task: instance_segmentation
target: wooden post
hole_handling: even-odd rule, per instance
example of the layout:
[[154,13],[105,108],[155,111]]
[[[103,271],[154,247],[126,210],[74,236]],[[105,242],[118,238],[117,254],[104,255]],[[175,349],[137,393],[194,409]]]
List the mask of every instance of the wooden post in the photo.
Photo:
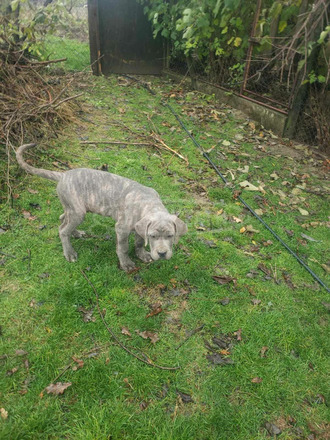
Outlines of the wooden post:
[[283,133],[284,137],[292,138],[294,136],[298,129],[301,112],[307,101],[309,96],[310,85],[308,82],[303,84],[303,81],[313,69],[316,66],[318,57],[320,50],[320,46],[316,46],[312,51],[309,57],[307,62],[306,71],[303,69],[297,73],[297,90],[293,98],[290,111],[289,111]]
[[102,75],[101,56],[100,46],[99,27],[98,0],[88,0],[88,13],[89,33],[90,53],[90,57],[92,66],[92,70],[94,75]]

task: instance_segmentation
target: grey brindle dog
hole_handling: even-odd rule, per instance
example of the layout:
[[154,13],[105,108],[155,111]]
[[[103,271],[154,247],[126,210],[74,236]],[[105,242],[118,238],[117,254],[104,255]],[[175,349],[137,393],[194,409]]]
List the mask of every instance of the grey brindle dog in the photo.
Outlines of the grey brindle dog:
[[[86,213],[90,212],[113,218],[116,222],[117,252],[121,269],[128,271],[135,269],[135,265],[128,255],[129,244],[128,240],[130,233],[135,232],[135,247],[137,256],[144,262],[148,262],[171,258],[173,244],[178,242],[179,237],[187,232],[187,225],[175,215],[170,214],[164,206],[158,193],[153,189],[142,185],[130,179],[103,171],[83,168],[75,169],[64,172],[59,172],[36,168],[24,161],[23,152],[36,144],[27,144],[19,147],[16,152],[17,161],[22,168],[29,173],[51,180],[58,181],[57,192],[65,212],[60,216],[61,224],[59,230],[59,235],[62,243],[64,255],[68,261],[73,262],[77,260],[77,254],[70,243],[70,236],[81,237],[84,233],[76,229],[79,224],[83,222]],[[150,253],[145,249],[149,241]]]

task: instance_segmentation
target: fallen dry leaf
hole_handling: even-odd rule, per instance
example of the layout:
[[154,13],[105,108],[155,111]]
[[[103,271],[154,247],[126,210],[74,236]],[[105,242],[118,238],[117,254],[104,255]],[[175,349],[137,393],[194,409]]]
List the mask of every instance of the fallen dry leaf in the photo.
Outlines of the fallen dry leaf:
[[126,327],[122,327],[121,333],[128,336],[131,336],[131,334],[128,328]]
[[83,320],[83,321],[87,323],[88,322],[95,322],[95,317],[92,316],[94,311],[93,309],[88,310],[81,306],[76,309],[82,314]]
[[312,242],[318,242],[316,243],[321,242],[323,241],[317,240],[303,233],[301,233],[301,236],[305,239]]
[[8,413],[4,408],[0,408],[0,414],[2,419],[5,420],[8,418]]
[[18,371],[18,367],[16,367],[12,368],[13,369],[7,371],[6,374],[7,376],[11,376],[17,372]]
[[301,215],[306,216],[310,215],[308,214],[310,213],[306,210],[302,208],[298,207],[298,209]]
[[177,393],[180,397],[183,403],[188,403],[193,402],[193,400],[191,396],[189,394],[181,392],[182,391],[176,390]]
[[242,341],[242,329],[240,328],[235,332],[234,331],[234,335],[236,336],[237,341]]
[[140,410],[143,411],[149,406],[150,402],[148,402],[144,400],[142,400],[139,405]]
[[260,189],[261,188],[257,187],[246,180],[244,181],[239,183],[240,186],[244,189],[250,191],[260,191]]
[[260,383],[264,380],[263,379],[259,377],[256,377],[252,379],[251,382],[254,383]]
[[224,276],[219,276],[215,275],[217,276],[212,276],[213,280],[217,282],[218,284],[223,285],[227,284],[231,282],[233,282],[233,284],[236,284],[236,279],[230,276],[222,275]]
[[279,177],[276,173],[275,171],[274,173],[270,174],[270,176],[274,181],[275,179],[275,181],[279,179]]
[[30,188],[27,188],[27,191],[32,194],[38,194],[38,191]]
[[52,394],[56,395],[63,394],[66,389],[72,385],[71,381],[66,383],[58,382],[55,384],[51,384],[47,387],[45,388],[48,394]]
[[264,426],[268,432],[270,436],[274,437],[281,434],[281,432],[282,432],[280,428],[274,424],[269,422],[266,422]]
[[222,357],[222,355],[218,353],[214,353],[212,354],[206,355],[206,357],[209,361],[211,363],[215,365],[229,365],[234,364],[234,361],[228,357]]
[[154,316],[157,315],[162,312],[162,307],[161,303],[156,303],[151,305],[151,310],[146,316],[146,318],[149,318]]
[[23,210],[22,213],[24,218],[29,220],[33,221],[37,219],[37,217],[32,215],[31,214],[29,211]]
[[260,231],[256,229],[254,229],[252,225],[247,225],[246,228],[246,232],[255,233],[259,233]]
[[77,369],[83,368],[84,364],[84,361],[73,356],[72,357],[73,361],[77,364],[73,366],[72,369],[74,371],[79,370]]
[[260,357],[264,358],[265,356],[266,358],[266,352],[268,351],[269,347],[267,346],[263,346],[260,351]]
[[159,342],[159,338],[157,333],[154,333],[149,331],[145,331],[141,332],[138,330],[136,331],[138,335],[145,339],[148,339],[148,337],[153,344],[155,344],[158,340]]
[[18,356],[24,356],[28,354],[29,353],[23,350],[19,349],[15,351],[15,355]]

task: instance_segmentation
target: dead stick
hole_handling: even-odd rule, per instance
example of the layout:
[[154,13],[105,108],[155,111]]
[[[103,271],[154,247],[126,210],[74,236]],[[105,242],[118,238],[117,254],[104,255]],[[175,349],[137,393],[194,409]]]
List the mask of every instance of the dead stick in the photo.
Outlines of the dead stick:
[[153,137],[161,144],[162,148],[166,149],[166,150],[170,151],[177,156],[185,161],[188,166],[189,164],[188,159],[173,149],[168,146],[160,137],[160,136],[155,133],[153,133]]
[[[41,65],[47,65],[49,64],[62,62],[67,61],[67,58],[63,58],[59,59],[51,60],[39,62],[30,62],[30,60],[28,65],[19,65],[19,67],[23,67],[23,68],[36,66]],[[23,58],[26,60],[28,60],[25,57]]]
[[[83,93],[79,93],[79,94],[69,97],[66,98],[61,101],[54,106],[53,109],[56,109],[58,106],[67,101],[70,100],[74,99],[82,95],[83,95]],[[48,104],[51,105],[51,102]]]
[[95,287],[89,279],[83,270],[80,271],[93,290],[96,298],[96,303],[99,314],[106,328],[116,343],[124,350],[135,358],[149,366],[150,366],[163,370],[169,370],[173,371],[182,368],[179,366],[175,367],[171,367],[161,366],[154,363],[151,359],[147,357],[147,361],[141,358],[134,353],[124,345],[121,342],[117,337],[111,328],[110,328],[105,320],[99,305],[99,297]]
[[[75,362],[74,360],[64,367],[63,368],[61,372],[56,376],[52,382],[52,384],[56,384],[54,383],[67,371],[75,364]],[[82,354],[79,358],[89,356],[87,355],[96,351],[97,347],[92,349],[87,352]],[[43,395],[43,394],[47,387],[45,387],[40,393],[39,395],[42,399]]]
[[5,252],[0,251],[0,255],[1,255],[12,258],[16,259],[18,257],[9,254],[3,253]]
[[152,143],[148,142],[144,142],[140,143],[136,142],[132,142],[122,141],[123,142],[115,141],[81,141],[80,144],[104,144],[125,145],[144,146],[149,145],[149,146],[153,145]]
[[177,350],[189,340],[190,338],[191,337],[198,332],[204,328],[205,324],[202,324],[202,325],[190,332],[190,333],[175,349]]

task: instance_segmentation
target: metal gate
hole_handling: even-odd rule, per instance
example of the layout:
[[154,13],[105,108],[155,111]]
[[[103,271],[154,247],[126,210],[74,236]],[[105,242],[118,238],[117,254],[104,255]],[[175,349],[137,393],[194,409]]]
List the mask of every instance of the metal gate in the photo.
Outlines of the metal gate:
[[89,18],[89,24],[91,55],[92,62],[94,63],[93,69],[94,73],[101,73],[105,74],[114,73],[149,74],[160,74],[163,67],[163,46],[161,38],[153,38],[151,25],[143,12],[143,6],[137,3],[136,0],[88,0]]

